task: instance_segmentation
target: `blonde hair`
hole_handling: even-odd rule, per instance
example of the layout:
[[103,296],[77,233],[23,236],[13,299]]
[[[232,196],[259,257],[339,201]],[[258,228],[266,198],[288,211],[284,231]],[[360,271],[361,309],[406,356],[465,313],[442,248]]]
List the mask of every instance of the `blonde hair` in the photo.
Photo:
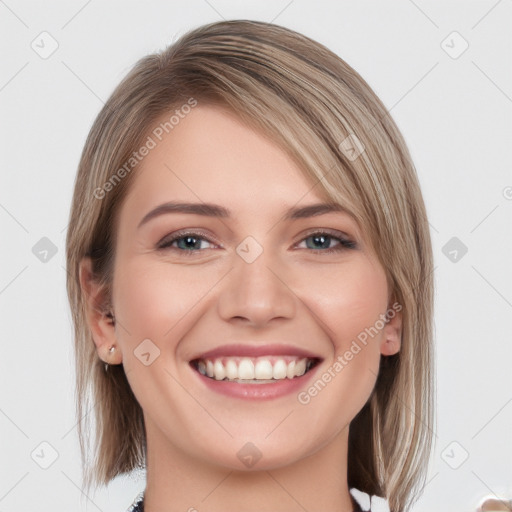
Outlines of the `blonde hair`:
[[[349,210],[362,227],[385,270],[392,296],[402,307],[402,342],[399,354],[383,357],[373,394],[349,426],[348,487],[388,498],[392,512],[407,510],[417,498],[425,479],[432,442],[433,406],[433,257],[426,211],[413,162],[404,141],[391,116],[367,83],[344,61],[322,45],[285,27],[247,20],[234,20],[208,24],[188,32],[164,51],[141,58],[114,91],[95,120],[84,147],[77,174],[67,236],[67,287],[74,324],[78,431],[86,486],[109,483],[114,477],[145,465],[146,441],[142,410],[128,384],[122,365],[110,366],[108,372],[97,354],[87,322],[85,297],[79,283],[79,264],[86,255],[92,257],[94,277],[103,285],[109,298],[119,209],[136,171],[124,173],[108,190],[105,186],[145,141],[158,118],[195,100],[200,104],[217,104],[229,109],[254,129],[266,135],[290,155],[309,179],[329,198]],[[95,407],[96,440],[91,451],[88,414]],[[350,145],[364,149],[357,157],[346,150]],[[99,305],[107,311],[108,303]]]

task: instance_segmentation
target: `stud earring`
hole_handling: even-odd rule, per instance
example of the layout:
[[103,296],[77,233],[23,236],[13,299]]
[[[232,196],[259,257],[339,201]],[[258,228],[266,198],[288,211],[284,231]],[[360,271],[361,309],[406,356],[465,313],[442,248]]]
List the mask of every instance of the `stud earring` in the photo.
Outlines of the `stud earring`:
[[[115,350],[115,346],[113,345],[109,347],[108,351],[109,355],[111,355],[113,354]],[[105,362],[104,363],[104,368],[105,372],[107,372],[110,365],[109,363]]]

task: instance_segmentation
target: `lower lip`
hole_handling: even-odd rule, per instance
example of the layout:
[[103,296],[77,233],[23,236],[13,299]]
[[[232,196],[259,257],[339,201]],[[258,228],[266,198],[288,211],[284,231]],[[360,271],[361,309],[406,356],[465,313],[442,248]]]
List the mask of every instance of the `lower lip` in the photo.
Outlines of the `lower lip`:
[[191,369],[209,389],[218,393],[231,397],[244,399],[265,400],[274,399],[294,393],[298,393],[309,381],[319,366],[318,364],[302,376],[291,379],[285,378],[274,383],[254,384],[244,384],[230,381],[216,380],[203,375],[194,368]]

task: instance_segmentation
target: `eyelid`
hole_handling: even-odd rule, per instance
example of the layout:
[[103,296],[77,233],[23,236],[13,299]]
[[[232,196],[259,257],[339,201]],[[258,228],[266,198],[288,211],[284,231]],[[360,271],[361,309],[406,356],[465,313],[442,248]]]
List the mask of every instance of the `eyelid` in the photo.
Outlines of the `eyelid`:
[[[186,228],[164,236],[156,245],[156,248],[164,251],[174,249],[180,252],[190,254],[195,252],[199,253],[205,250],[181,250],[169,246],[176,241],[187,236],[195,237],[216,245],[221,248],[224,246],[213,236],[199,228]],[[322,234],[338,240],[343,248],[348,250],[353,249],[359,249],[359,244],[355,238],[342,231],[328,228],[311,228],[305,232],[301,233],[298,239],[293,243],[293,248],[311,236],[316,234],[320,235]],[[327,253],[334,252],[341,249],[330,248],[328,249],[304,249],[318,253]]]
[[190,228],[188,229],[187,228],[168,234],[162,238],[158,243],[157,241],[156,247],[158,248],[165,243],[169,242],[170,243],[175,241],[183,237],[189,236],[193,236],[200,235],[197,237],[207,241],[215,244],[222,248],[222,244],[212,235],[199,228]]
[[312,235],[317,234],[325,234],[331,236],[332,238],[336,238],[346,242],[355,244],[357,246],[357,242],[355,238],[342,231],[337,230],[328,228],[312,228],[311,230],[307,230],[306,232],[301,234],[300,237],[296,243],[298,243],[302,241],[306,238]]

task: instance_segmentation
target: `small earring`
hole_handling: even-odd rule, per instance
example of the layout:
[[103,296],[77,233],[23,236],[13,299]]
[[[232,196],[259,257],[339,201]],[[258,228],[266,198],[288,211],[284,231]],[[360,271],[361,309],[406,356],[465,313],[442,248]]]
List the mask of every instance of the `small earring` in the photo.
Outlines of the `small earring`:
[[[115,350],[115,346],[113,344],[112,347],[111,345],[108,351],[110,356],[111,355],[112,355]],[[109,363],[105,362],[104,363],[104,368],[105,372],[107,372],[110,365]]]

